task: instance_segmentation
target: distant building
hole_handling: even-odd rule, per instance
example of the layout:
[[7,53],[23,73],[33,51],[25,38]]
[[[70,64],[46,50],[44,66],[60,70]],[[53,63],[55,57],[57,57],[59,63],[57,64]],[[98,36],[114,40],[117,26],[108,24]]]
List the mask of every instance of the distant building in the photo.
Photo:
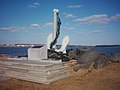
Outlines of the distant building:
[[0,47],[30,47],[39,46],[43,46],[43,44],[0,44]]

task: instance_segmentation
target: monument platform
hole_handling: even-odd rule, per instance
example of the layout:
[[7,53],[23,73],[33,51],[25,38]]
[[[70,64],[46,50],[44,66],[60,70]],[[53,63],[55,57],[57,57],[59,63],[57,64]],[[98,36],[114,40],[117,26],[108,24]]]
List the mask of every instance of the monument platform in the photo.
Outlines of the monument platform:
[[62,62],[47,62],[32,60],[0,60],[0,76],[10,77],[18,79],[30,81],[39,83],[48,84],[54,81],[70,76],[70,70],[66,63]]

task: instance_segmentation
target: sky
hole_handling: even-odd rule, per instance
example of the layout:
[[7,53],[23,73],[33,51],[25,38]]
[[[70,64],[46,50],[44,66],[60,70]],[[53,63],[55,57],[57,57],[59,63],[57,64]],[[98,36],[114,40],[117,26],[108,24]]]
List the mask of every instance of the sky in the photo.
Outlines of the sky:
[[53,9],[57,8],[58,10],[59,8],[59,16],[62,22],[61,27],[60,33],[57,44],[61,44],[63,39],[67,34],[70,38],[70,45],[112,45],[119,44],[120,46],[120,0],[0,0],[0,44],[29,44],[45,44],[47,40],[48,35],[53,32]]

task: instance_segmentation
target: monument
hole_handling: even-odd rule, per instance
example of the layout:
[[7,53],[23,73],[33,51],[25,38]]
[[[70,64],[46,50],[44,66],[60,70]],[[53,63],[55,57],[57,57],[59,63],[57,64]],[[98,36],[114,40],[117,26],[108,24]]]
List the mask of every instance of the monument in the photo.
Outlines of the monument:
[[64,53],[66,53],[66,47],[69,43],[69,37],[67,36],[65,36],[62,42],[62,45],[60,49],[57,49],[56,45],[58,37],[59,37],[60,31],[60,27],[61,23],[60,19],[58,15],[59,10],[57,9],[55,9],[53,10],[54,14],[54,32],[50,34],[49,35],[47,39],[47,45],[39,46],[35,46],[28,49],[28,59],[24,60],[23,59],[21,60],[14,59],[6,60],[0,60],[0,76],[9,77],[18,79],[25,80],[33,82],[41,83],[46,84],[48,84],[54,81],[70,76],[70,70],[68,66],[69,65],[64,62],[58,62],[54,57],[54,60],[48,58],[48,51],[51,50],[54,52],[60,52],[60,54],[63,58],[64,57]]
[[60,29],[61,21],[59,17],[59,10],[57,9],[55,9],[53,10],[54,14],[54,32],[50,34],[49,35],[47,41],[47,49],[53,49],[57,52],[61,52],[66,53],[66,48],[69,43],[70,39],[69,40],[69,36],[65,36],[62,42],[62,45],[60,49],[57,49],[56,46],[57,40],[60,34]]
[[53,11],[54,15],[54,30],[52,34],[51,32],[48,36],[47,40],[47,44],[42,47],[32,47],[28,49],[28,60],[37,60],[48,59],[48,54],[47,50],[54,50],[56,52],[62,52],[64,55],[66,52],[66,48],[69,43],[70,39],[69,40],[69,36],[65,36],[62,41],[62,45],[60,49],[57,49],[56,44],[57,44],[57,40],[60,34],[60,29],[61,21],[59,17],[59,10],[58,9],[54,9]]

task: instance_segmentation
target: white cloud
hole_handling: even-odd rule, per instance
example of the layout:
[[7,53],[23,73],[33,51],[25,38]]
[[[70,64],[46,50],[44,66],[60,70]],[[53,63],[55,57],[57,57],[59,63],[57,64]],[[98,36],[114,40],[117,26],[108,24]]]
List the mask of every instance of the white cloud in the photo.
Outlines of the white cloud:
[[33,5],[39,6],[40,5],[37,1],[36,3],[33,3]]
[[29,8],[37,8],[40,4],[37,2],[31,4],[30,3]]
[[45,24],[44,27],[53,27],[53,22],[49,22]]
[[120,14],[119,13],[114,15],[110,17],[109,18],[107,14],[103,14],[93,15],[87,17],[74,19],[75,22],[79,22],[79,24],[104,24],[114,21],[119,21],[120,19]]
[[26,32],[26,31],[39,29],[48,27],[52,27],[53,25],[53,23],[51,22],[49,22],[41,26],[39,25],[41,24],[35,23],[28,26],[14,26],[4,27],[0,27],[0,31],[4,31],[17,32]]
[[0,30],[3,30],[8,31],[12,29],[12,27],[1,27]]
[[27,31],[27,27],[25,26],[19,27],[13,26],[9,26],[11,27],[1,27],[0,30],[4,31],[17,32],[23,31]]
[[73,14],[66,14],[65,17],[68,18],[75,18],[78,17],[73,15]]
[[64,14],[63,12],[63,15],[67,15],[66,11]]
[[75,28],[71,27],[64,26],[63,28],[67,30],[75,30]]
[[86,30],[82,29],[83,30],[80,30],[76,33],[82,33],[80,34],[85,33],[86,33]]
[[96,33],[104,33],[106,31],[102,30],[96,30],[92,32]]
[[36,23],[29,25],[33,28],[39,28],[41,26],[39,24]]
[[104,24],[110,22],[110,18],[107,18],[109,17],[105,14],[97,14],[99,15],[94,15],[82,18],[78,18],[73,21],[75,21],[80,23],[81,24],[94,24],[92,23],[97,24]]
[[120,20],[120,14],[116,14],[110,18],[113,20]]
[[84,6],[81,5],[71,5],[67,6],[67,8],[80,8]]

